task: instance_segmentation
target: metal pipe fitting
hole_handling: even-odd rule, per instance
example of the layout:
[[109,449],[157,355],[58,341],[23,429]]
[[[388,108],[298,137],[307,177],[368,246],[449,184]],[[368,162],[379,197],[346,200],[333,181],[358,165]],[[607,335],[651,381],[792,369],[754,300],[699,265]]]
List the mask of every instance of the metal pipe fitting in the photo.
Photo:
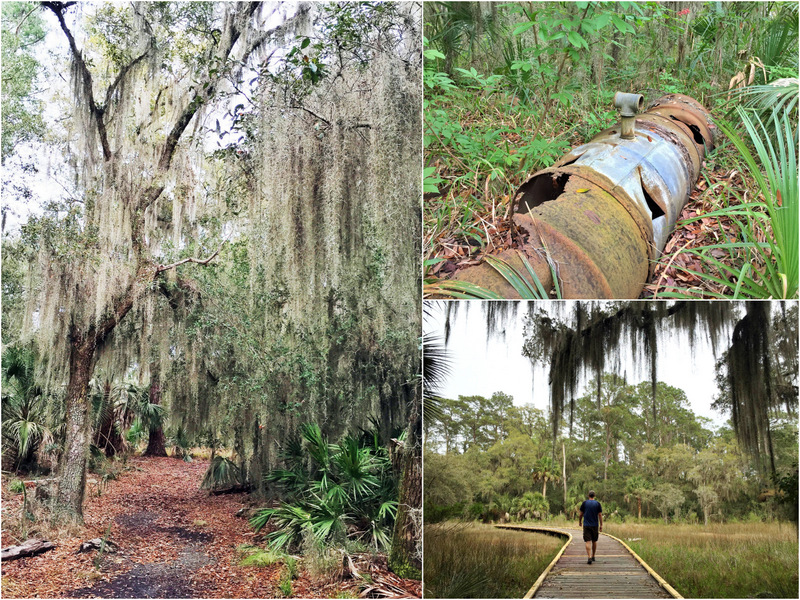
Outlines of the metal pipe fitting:
[[636,94],[620,92],[616,92],[614,99],[614,106],[620,111],[621,121],[621,137],[624,139],[634,139],[634,129],[635,117],[643,107],[644,101],[642,94]]
[[[656,100],[647,111],[634,118],[632,139],[620,136],[620,125],[601,132],[589,142],[572,150],[551,167],[535,173],[519,187],[512,201],[512,219],[521,241],[518,248],[547,289],[553,286],[550,265],[555,265],[563,298],[635,298],[639,296],[698,177],[705,153],[714,146],[717,132],[705,108],[692,98],[671,94]],[[483,263],[459,272],[455,278],[473,282],[508,298],[518,297],[514,290],[496,270]],[[617,94],[622,110],[632,114],[643,101],[638,94]],[[499,255],[523,273],[527,273],[517,249]]]

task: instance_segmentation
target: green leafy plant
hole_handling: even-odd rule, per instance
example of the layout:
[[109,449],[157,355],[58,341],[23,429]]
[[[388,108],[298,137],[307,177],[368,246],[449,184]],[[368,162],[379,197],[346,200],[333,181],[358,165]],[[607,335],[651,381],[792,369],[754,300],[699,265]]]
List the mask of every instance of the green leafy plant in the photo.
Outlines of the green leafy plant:
[[201,483],[201,489],[216,490],[222,488],[227,488],[242,483],[242,474],[240,468],[231,460],[218,454],[210,463]]
[[34,462],[34,452],[40,447],[46,447],[54,442],[53,431],[48,426],[48,417],[47,410],[48,398],[36,381],[35,372],[36,354],[30,349],[13,346],[4,350],[2,362],[2,440],[4,454],[15,456],[15,467],[19,468],[23,464]]
[[293,580],[299,578],[299,565],[297,559],[291,556],[286,555],[284,562],[289,578]]
[[343,541],[347,536],[368,541],[375,550],[389,548],[390,534],[396,511],[396,483],[386,449],[377,443],[378,438],[346,436],[337,444],[330,444],[315,423],[301,426],[302,441],[297,437],[291,438],[285,447],[282,456],[285,468],[274,470],[267,475],[267,480],[284,488],[290,500],[274,508],[265,508],[256,513],[249,523],[258,531],[271,521],[278,528],[267,536],[273,549],[280,549],[296,546],[307,533],[320,542]]
[[241,566],[266,567],[286,559],[284,554],[269,549],[264,549],[256,546],[248,545],[237,546],[238,564]]
[[293,596],[293,591],[292,578],[285,571],[279,583],[279,589],[282,595],[287,598]]
[[[796,150],[797,136],[792,119],[785,107],[782,113],[772,110],[772,121],[776,134],[774,142],[768,133],[766,125],[758,115],[738,106],[737,110],[755,152],[754,154],[745,140],[729,122],[718,120],[719,127],[731,141],[748,167],[763,200],[724,208],[697,218],[725,215],[731,217],[739,230],[741,241],[726,242],[686,251],[726,275],[727,279],[684,268],[687,272],[707,278],[725,287],[733,298],[794,298],[798,292],[798,212],[800,205],[798,200],[797,161]],[[729,266],[710,253],[716,249],[742,252],[745,259],[741,267]],[[767,231],[766,242],[758,241],[758,229]],[[663,296],[683,296],[681,292],[663,294]],[[760,271],[758,265],[764,265]]]
[[189,437],[184,426],[183,425],[179,425],[168,439],[168,443],[172,448],[173,456],[181,457],[184,462],[192,462],[192,457],[190,452],[192,445]]

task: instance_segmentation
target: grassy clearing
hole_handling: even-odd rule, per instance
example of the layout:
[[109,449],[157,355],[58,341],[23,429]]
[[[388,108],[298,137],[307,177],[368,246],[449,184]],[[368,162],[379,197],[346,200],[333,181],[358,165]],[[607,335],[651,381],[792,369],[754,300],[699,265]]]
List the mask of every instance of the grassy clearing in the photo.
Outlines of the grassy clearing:
[[480,524],[458,524],[450,522],[440,525],[430,525],[425,527],[424,578],[424,595],[429,598],[520,598],[526,593],[562,546],[564,541],[556,537],[541,534],[497,529],[490,525]]
[[680,593],[687,598],[798,598],[798,536],[796,527],[789,523],[756,523],[699,525],[629,524],[608,523],[603,531],[623,540]]

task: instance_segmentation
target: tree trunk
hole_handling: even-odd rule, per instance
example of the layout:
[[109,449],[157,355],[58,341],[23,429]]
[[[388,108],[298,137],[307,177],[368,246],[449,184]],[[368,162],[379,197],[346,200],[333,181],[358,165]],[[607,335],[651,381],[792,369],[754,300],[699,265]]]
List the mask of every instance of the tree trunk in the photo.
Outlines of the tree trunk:
[[106,457],[112,457],[119,452],[122,446],[122,441],[121,436],[116,426],[113,405],[111,398],[111,384],[110,380],[106,380],[104,384],[102,414],[101,424],[95,434],[94,439],[94,444],[103,450]]
[[148,290],[158,270],[146,262],[138,271],[137,277],[124,294],[113,301],[107,317],[97,325],[91,325],[86,332],[78,332],[75,326],[71,328],[70,337],[69,378],[65,401],[66,407],[65,446],[59,464],[59,483],[53,508],[53,522],[66,520],[83,524],[82,506],[85,488],[86,468],[92,434],[92,425],[90,417],[91,402],[88,396],[88,386],[93,372],[96,350],[102,345],[119,322],[129,312],[135,300]]
[[84,498],[86,466],[89,452],[91,432],[90,411],[90,401],[88,395],[88,386],[92,373],[96,344],[93,330],[83,335],[73,331],[71,333],[69,366],[69,379],[66,396],[65,446],[59,462],[59,482],[55,500],[53,521],[66,520],[83,524],[82,506]]
[[638,510],[638,518],[639,522],[641,520],[642,502],[641,496],[638,496],[637,498]]
[[412,400],[412,404],[406,449],[403,458],[403,473],[400,486],[398,509],[392,539],[392,544],[389,557],[389,568],[400,577],[421,578],[421,548],[420,539],[422,531],[422,451],[421,442],[422,420],[421,408],[419,400]]
[[421,517],[422,495],[422,469],[421,458],[417,449],[412,448],[405,451],[403,474],[401,485],[399,503],[392,541],[392,545],[389,560],[389,566],[397,575],[404,577],[419,578],[421,574],[421,564],[417,547]]
[[[149,456],[166,457],[165,438],[161,421],[159,418],[158,426],[150,426],[148,444],[143,456]],[[159,367],[157,362],[153,362],[150,369],[151,375],[151,379],[149,393],[149,400],[151,404],[160,405],[162,392]]]

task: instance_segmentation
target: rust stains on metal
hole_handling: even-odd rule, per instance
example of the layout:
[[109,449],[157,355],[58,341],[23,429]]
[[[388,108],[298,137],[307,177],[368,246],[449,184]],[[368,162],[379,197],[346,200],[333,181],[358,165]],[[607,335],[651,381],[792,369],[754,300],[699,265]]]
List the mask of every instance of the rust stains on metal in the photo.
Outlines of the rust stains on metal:
[[[635,115],[641,104],[641,96],[618,94],[614,101],[624,114],[624,124],[602,132],[586,144],[574,148],[551,167],[535,173],[520,186],[513,199],[511,217],[518,230],[527,235],[523,248],[524,254],[547,288],[552,285],[547,256],[555,266],[564,298],[635,298],[640,294],[654,261],[658,258],[699,174],[704,154],[714,146],[718,133],[705,108],[689,96],[671,94],[656,100],[646,112]],[[486,287],[510,298],[518,296],[500,275],[484,264],[460,272],[457,277]],[[506,259],[520,261],[518,255],[511,253]],[[619,130],[632,136],[627,140]]]

